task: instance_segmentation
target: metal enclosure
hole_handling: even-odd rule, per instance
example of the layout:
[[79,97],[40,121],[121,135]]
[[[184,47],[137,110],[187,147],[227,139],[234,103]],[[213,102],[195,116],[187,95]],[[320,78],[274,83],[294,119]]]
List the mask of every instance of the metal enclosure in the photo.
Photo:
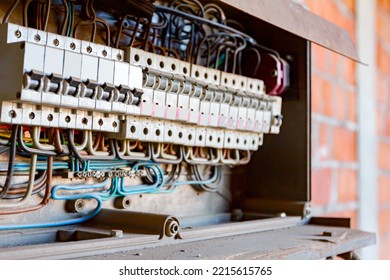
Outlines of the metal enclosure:
[[[71,258],[143,248],[158,247],[160,251],[157,255],[150,254],[147,258],[156,258],[164,256],[164,250],[170,250],[166,245],[185,246],[185,242],[219,238],[218,242],[224,242],[227,235],[242,240],[241,235],[251,234],[251,240],[269,240],[265,233],[259,235],[259,232],[297,226],[295,231],[304,232],[307,226],[313,235],[323,232],[326,228],[310,225],[311,177],[311,136],[310,82],[311,42],[316,43],[356,60],[359,60],[352,43],[346,32],[332,24],[312,14],[299,5],[288,0],[250,0],[244,1],[230,0],[202,1],[218,3],[230,18],[235,18],[257,42],[268,48],[276,50],[290,65],[290,86],[283,96],[283,124],[279,135],[271,135],[265,138],[263,147],[253,154],[251,162],[246,166],[226,172],[225,184],[221,194],[202,194],[189,187],[181,190],[169,196],[162,195],[134,196],[131,211],[113,210],[113,205],[108,203],[104,205],[104,211],[91,221],[82,225],[56,229],[28,230],[22,233],[22,239],[13,232],[0,233],[0,247],[15,244],[27,245],[17,248],[3,248],[0,253],[0,258]],[[346,253],[375,242],[374,235],[351,230],[355,239],[348,240],[348,246],[339,246],[337,251],[332,247],[316,257],[324,258],[335,252],[339,254]],[[166,228],[176,224],[180,224],[182,231],[173,237],[166,235]],[[315,254],[301,253],[296,258],[314,258]],[[282,238],[297,234],[284,229],[281,233]],[[274,254],[271,258],[282,258],[288,256],[275,253],[278,249],[272,248]],[[54,203],[45,211],[57,211],[59,205]],[[3,14],[5,6],[0,3],[0,18]],[[25,218],[33,220],[38,216],[31,214]],[[324,225],[323,221],[313,220],[312,224],[320,224]],[[333,221],[328,220],[325,225],[336,226]],[[349,232],[347,224],[343,223],[344,231]],[[135,223],[123,223],[127,220]]]

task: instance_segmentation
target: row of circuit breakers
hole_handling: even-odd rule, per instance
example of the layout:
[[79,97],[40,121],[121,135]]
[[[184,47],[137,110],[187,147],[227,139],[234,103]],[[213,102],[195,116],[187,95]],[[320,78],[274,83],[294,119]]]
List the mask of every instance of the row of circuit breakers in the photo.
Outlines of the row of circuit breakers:
[[281,97],[266,95],[263,81],[200,66],[169,57],[158,55],[134,48],[129,48],[126,52],[110,47],[12,24],[7,23],[0,26],[0,79],[1,123],[105,132],[111,138],[121,140],[129,139],[152,143],[155,142],[198,147],[221,148],[254,151],[263,143],[263,134],[271,133],[278,134],[282,123],[281,106]]

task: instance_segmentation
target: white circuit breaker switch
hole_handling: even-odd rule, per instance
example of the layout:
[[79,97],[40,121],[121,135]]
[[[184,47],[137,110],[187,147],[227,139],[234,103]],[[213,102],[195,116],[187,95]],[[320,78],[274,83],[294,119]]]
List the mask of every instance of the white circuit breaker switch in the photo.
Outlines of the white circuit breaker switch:
[[234,146],[235,141],[235,137],[233,132],[229,130],[226,130],[224,134],[224,142],[223,147],[228,149],[232,149]]
[[154,90],[153,95],[153,104],[152,117],[159,118],[165,118],[166,112],[166,92],[158,90]]
[[[210,128],[206,128],[206,137],[205,146],[207,147],[218,148],[220,145],[222,148],[222,140],[221,136],[217,134],[218,130]],[[218,141],[219,139],[219,143]]]
[[218,126],[223,128],[227,128],[229,127],[230,113],[229,114],[230,109],[230,105],[233,99],[233,94],[230,92],[226,91],[226,87],[225,89],[221,87],[220,88],[220,92],[224,93],[223,94],[223,98],[221,103],[220,104],[220,108],[219,110],[220,114],[218,124]]
[[118,61],[115,61],[114,78],[114,84],[118,90],[115,90],[115,96],[112,103],[112,111],[125,114],[127,110],[127,104],[129,101],[131,94],[129,86],[128,87],[129,81],[129,65],[130,64]]
[[246,96],[242,96],[242,101],[238,111],[237,129],[240,130],[246,130],[247,128],[247,110],[250,104],[250,98]]
[[250,104],[247,110],[247,123],[246,130],[249,131],[257,131],[255,130],[256,116],[256,109],[258,108],[259,104],[259,100],[256,98],[251,98]]
[[143,85],[143,75],[142,68],[137,66],[130,65],[129,68],[129,87],[131,88],[142,89]]
[[266,110],[263,114],[263,121],[262,132],[268,134],[266,133],[270,133],[272,119],[272,115],[271,111]]
[[96,110],[100,111],[109,112],[112,110],[112,103],[113,93],[115,89],[114,84],[114,68],[115,66],[114,61],[102,58],[99,58],[98,81],[99,85],[98,89],[99,91],[96,100]]
[[167,121],[165,122],[164,139],[164,143],[169,143],[173,144],[176,143],[176,138],[175,134],[176,130],[176,126],[171,122]]
[[[0,42],[0,53],[2,53],[1,61],[3,66],[6,65],[6,67],[0,67],[0,82],[2,86],[0,88],[0,100],[8,101],[18,99],[22,101],[41,103],[40,93],[43,85],[45,46],[34,44],[29,42],[23,43],[7,44],[4,42]],[[35,91],[35,94],[34,94],[30,91]]]
[[80,79],[81,75],[82,59],[82,55],[79,53],[74,52],[70,51],[65,51],[64,54],[64,61],[63,76],[66,80],[72,77]]
[[98,57],[84,54],[82,56],[81,76],[81,80],[84,82],[89,80],[96,81],[97,81],[98,77],[99,59]]
[[72,129],[76,128],[76,112],[73,112],[72,109],[64,108],[59,108],[57,111],[59,116],[58,127],[63,128],[68,128]]
[[151,124],[153,125],[152,130],[153,128],[152,133],[154,133],[156,142],[163,143],[164,139],[165,131],[165,126],[164,122],[160,121],[155,121]]
[[143,50],[135,48],[129,48],[129,49],[126,54],[126,61],[130,63],[130,65],[145,67],[146,62],[144,62],[144,58],[145,58],[144,54],[145,52]]
[[209,122],[209,126],[214,127],[218,127],[220,118],[220,111],[221,103],[223,99],[223,92],[219,90],[219,88],[215,86],[208,86],[208,89],[212,90],[213,94],[213,96],[211,100],[210,101],[210,109],[209,113],[210,117]]
[[177,107],[178,97],[177,93],[169,92],[167,92],[166,95],[166,104],[165,102],[166,108],[166,113],[165,118],[171,120],[176,120],[177,112]]
[[44,31],[39,30],[31,28],[28,28],[28,32],[27,41],[32,43],[41,45],[45,46],[47,43],[47,33]]
[[59,114],[55,109],[51,107],[41,106],[41,126],[46,127],[58,127],[59,119]]
[[235,130],[236,129],[237,129],[238,116],[239,108],[242,102],[242,98],[241,96],[233,95],[233,100],[230,107],[229,112],[229,129]]
[[104,132],[108,132],[117,133],[119,132],[120,126],[119,128],[120,123],[117,115],[114,114],[102,113],[102,118],[101,118],[103,121],[102,125],[98,124],[100,125],[100,131]]
[[54,74],[62,75],[63,71],[64,54],[64,50],[57,48],[46,46],[45,55],[44,66],[44,70],[45,74],[49,76],[49,75]]
[[91,55],[92,56],[97,56],[98,49],[98,45],[88,41],[81,41],[81,47],[80,52],[83,54]]
[[112,60],[112,48],[105,45],[102,45],[98,44],[97,47],[97,56],[103,58],[109,59],[111,58]]
[[47,46],[63,50],[65,49],[65,44],[66,40],[67,40],[65,36],[62,36],[57,34],[51,33],[47,33]]
[[139,117],[127,116],[126,117],[125,121],[121,122],[121,130],[120,128],[121,136],[122,138],[134,140],[139,140],[140,138],[140,133],[142,132],[140,128]]
[[188,140],[187,143],[188,146],[195,146],[196,140],[196,131],[195,127],[188,125],[186,125],[187,135]]
[[41,126],[41,111],[36,109],[36,108],[34,105],[22,103],[21,105],[20,103],[20,107],[22,111],[22,118],[21,122],[23,125],[27,125],[32,126],[30,125],[37,126]]
[[119,49],[112,48],[111,55],[111,59],[115,61],[119,61],[123,62],[125,57],[124,51]]
[[76,122],[76,126],[78,129],[85,130],[92,130],[92,123],[93,119],[91,115],[88,114],[88,111],[78,110],[77,109]]
[[27,41],[28,35],[28,28],[11,23],[0,24],[0,40],[8,44],[12,43],[23,42]]
[[[177,144],[180,145],[187,146],[191,145],[192,139],[190,140],[189,137],[190,131],[188,126],[186,125],[181,125],[180,127],[179,125],[179,129],[178,136],[179,140]],[[192,136],[190,137],[192,138]]]
[[27,72],[34,70],[43,72],[44,70],[45,54],[45,46],[31,43],[25,43],[24,48],[25,52],[24,59],[24,71]]
[[154,95],[153,89],[148,88],[144,88],[143,91],[143,93],[141,97],[140,106],[140,115],[147,116],[151,116],[153,111],[153,93]]
[[177,111],[176,118],[177,120],[187,122],[189,118],[190,108],[190,97],[189,95],[192,91],[192,84],[185,80],[184,76],[180,75],[176,75],[174,79],[179,82],[180,86],[178,90],[177,105]]
[[191,63],[183,61],[180,60],[179,63],[179,74],[185,76],[183,77],[189,78],[191,74]]
[[3,101],[0,104],[0,122],[2,123],[17,124],[21,124],[22,120],[22,109],[18,108],[16,103]]
[[249,139],[249,150],[254,151],[258,150],[259,144],[259,135],[255,133],[250,133],[248,137]]
[[198,83],[202,88],[202,94],[200,97],[200,105],[199,112],[200,112],[198,124],[204,126],[209,126],[210,118],[210,101],[212,100],[213,96],[213,91],[210,90],[204,87],[207,85]]
[[195,146],[200,147],[204,147],[206,142],[206,129],[203,127],[195,127]]
[[95,96],[98,84],[97,81],[98,75],[99,61],[99,57],[83,54],[82,55],[81,79],[83,83],[81,86],[81,93],[79,97],[79,107],[84,109],[91,110],[95,109],[96,105],[96,101],[92,98]]

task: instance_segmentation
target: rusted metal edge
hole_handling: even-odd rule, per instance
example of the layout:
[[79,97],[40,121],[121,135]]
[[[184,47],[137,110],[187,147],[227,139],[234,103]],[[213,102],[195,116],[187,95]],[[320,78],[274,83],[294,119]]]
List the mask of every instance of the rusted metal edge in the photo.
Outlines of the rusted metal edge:
[[300,5],[290,0],[248,0],[244,1],[234,0],[217,0],[233,8],[238,9],[247,14],[294,34],[298,36],[349,58],[357,62],[361,62],[358,55],[357,51],[351,38],[347,31],[336,25],[314,14]]

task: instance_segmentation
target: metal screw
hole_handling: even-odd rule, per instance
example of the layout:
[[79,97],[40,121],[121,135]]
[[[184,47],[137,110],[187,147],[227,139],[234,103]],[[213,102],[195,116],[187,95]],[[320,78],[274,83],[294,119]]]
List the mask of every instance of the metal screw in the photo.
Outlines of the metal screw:
[[121,60],[122,58],[122,56],[119,52],[116,56],[117,60]]
[[71,121],[71,117],[70,116],[66,116],[65,118],[65,122],[68,123]]
[[23,35],[22,34],[20,30],[16,30],[15,32],[15,36],[18,38],[19,38]]
[[117,126],[117,122],[115,120],[112,124],[112,125],[115,129]]
[[13,110],[9,111],[9,115],[8,113],[9,117],[14,118],[17,116],[16,112]]
[[91,53],[92,51],[92,47],[88,46],[86,49],[88,53]]
[[72,42],[70,45],[70,48],[73,50],[75,50],[76,46],[75,43]]
[[39,42],[41,39],[40,35],[38,34],[37,33],[34,37],[34,40],[37,42]]
[[48,122],[49,121],[52,121],[53,119],[53,115],[51,114],[50,113],[47,117]]
[[82,124],[87,125],[88,123],[88,119],[84,117],[82,120]]
[[29,117],[30,119],[34,119],[35,117],[35,116],[34,112],[30,112]]
[[104,50],[103,49],[102,54],[105,58],[106,57],[108,53],[106,52],[108,51]]
[[99,119],[98,124],[100,126],[104,125],[103,124],[103,120],[101,119]]
[[59,40],[58,39],[54,39],[53,42],[54,47],[55,46],[59,46]]

